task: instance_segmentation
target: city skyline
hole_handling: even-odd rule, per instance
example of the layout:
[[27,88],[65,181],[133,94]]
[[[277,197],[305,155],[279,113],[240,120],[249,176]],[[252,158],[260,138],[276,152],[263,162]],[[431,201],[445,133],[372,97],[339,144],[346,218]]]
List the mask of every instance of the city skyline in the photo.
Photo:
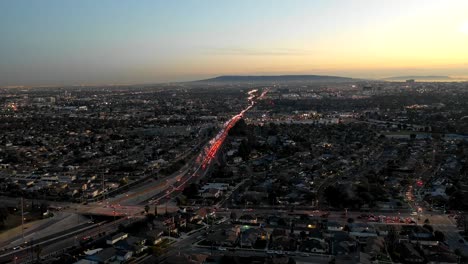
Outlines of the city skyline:
[[41,85],[114,84],[152,83],[197,80],[223,75],[317,74],[376,79],[402,75],[447,75],[457,77],[468,77],[468,30],[467,1],[394,1],[385,3],[370,1],[258,1],[237,1],[219,3],[214,1],[175,1],[170,3],[161,1],[118,2],[114,1],[86,1],[74,2],[52,1],[1,1],[0,34],[3,40],[0,44],[0,86],[21,85],[30,86]]

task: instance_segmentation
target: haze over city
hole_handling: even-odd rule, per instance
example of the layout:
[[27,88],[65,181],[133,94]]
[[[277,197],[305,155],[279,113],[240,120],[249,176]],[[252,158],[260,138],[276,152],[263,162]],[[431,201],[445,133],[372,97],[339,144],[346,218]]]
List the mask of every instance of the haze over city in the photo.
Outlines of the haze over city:
[[404,75],[445,75],[466,78],[468,69],[468,2],[463,0],[435,1],[400,0],[383,2],[367,0],[345,1],[168,1],[62,1],[58,0],[36,1],[0,1],[0,85],[61,85],[177,82],[201,79],[223,75],[321,74],[363,78],[380,78]]

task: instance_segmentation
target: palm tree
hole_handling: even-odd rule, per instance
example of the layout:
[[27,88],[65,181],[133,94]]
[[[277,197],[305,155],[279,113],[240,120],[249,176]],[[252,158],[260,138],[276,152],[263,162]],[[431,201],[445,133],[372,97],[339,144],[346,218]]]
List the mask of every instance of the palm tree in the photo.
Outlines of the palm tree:
[[39,260],[41,252],[42,252],[42,247],[40,245],[36,245],[34,248],[34,251],[36,254],[37,259]]

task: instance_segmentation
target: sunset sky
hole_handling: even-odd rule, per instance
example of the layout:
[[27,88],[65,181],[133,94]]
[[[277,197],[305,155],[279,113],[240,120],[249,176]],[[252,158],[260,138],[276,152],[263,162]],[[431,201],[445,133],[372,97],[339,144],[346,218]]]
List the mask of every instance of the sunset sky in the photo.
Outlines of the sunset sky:
[[192,80],[228,74],[322,74],[369,78],[378,78],[402,75],[437,75],[468,76],[468,0],[428,1],[393,0],[381,1],[374,0],[274,1],[248,0],[244,1],[196,0],[172,1],[88,0],[73,1],[61,0],[2,0],[0,4],[0,85],[51,85],[74,84],[150,83]]

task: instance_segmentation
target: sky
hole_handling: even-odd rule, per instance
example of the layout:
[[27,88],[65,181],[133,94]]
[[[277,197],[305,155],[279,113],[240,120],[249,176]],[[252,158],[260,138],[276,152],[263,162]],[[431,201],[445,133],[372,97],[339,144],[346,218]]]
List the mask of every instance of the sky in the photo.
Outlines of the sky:
[[0,85],[52,85],[153,83],[194,80],[223,75],[322,74],[367,78],[379,78],[403,75],[435,75],[468,76],[468,0],[398,0],[386,1],[364,0],[222,0],[137,0],[0,0]]

